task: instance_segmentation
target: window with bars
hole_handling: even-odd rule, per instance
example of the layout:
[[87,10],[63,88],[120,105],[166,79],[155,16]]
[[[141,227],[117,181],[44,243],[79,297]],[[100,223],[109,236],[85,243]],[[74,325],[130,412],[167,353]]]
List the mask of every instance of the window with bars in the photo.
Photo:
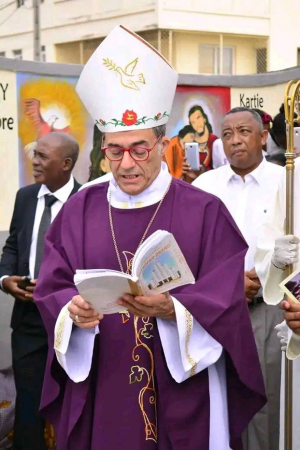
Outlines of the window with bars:
[[13,55],[14,59],[21,60],[22,60],[22,50],[20,49],[16,50],[13,50]]
[[234,51],[233,47],[222,47],[223,52],[222,57],[223,64],[222,71],[220,69],[220,46],[208,45],[200,45],[199,50],[199,73],[206,74],[233,74],[234,62]]
[[261,48],[256,48],[256,72],[259,73],[263,73],[267,72],[267,48],[263,47]]

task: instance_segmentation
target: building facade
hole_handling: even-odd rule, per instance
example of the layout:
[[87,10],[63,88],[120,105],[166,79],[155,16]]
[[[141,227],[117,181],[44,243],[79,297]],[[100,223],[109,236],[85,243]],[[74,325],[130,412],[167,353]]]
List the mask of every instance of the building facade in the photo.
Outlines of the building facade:
[[[137,32],[161,52],[180,73],[201,74],[251,74],[283,69],[298,65],[300,42],[300,30],[297,11],[299,4],[297,0],[211,0],[40,0],[41,44],[41,60],[49,62],[77,63],[84,64],[98,45],[114,26],[121,24]],[[0,0],[0,56],[28,60],[34,60],[33,38],[34,0]]]

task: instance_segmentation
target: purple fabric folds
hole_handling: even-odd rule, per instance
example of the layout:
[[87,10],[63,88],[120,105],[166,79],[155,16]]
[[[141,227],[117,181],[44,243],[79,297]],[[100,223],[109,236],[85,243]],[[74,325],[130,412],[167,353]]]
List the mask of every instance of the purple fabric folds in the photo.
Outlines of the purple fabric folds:
[[[105,316],[100,325],[100,334],[96,339],[91,373],[84,382],[76,384],[69,379],[56,360],[53,349],[55,323],[62,307],[77,293],[72,280],[76,269],[105,268],[119,270],[109,226],[107,196],[108,183],[103,183],[86,189],[73,196],[62,209],[47,234],[44,258],[35,295],[35,300],[42,316],[49,336],[49,352],[41,408],[45,418],[54,424],[58,440],[58,450],[113,450],[122,444],[122,448],[133,450],[200,450],[209,449],[209,398],[208,375],[207,369],[179,384],[172,379],[166,364],[155,320],[137,321],[120,314]],[[196,279],[196,284],[178,288],[171,292],[186,308],[211,336],[223,346],[226,358],[227,385],[231,447],[235,450],[242,448],[241,434],[253,416],[265,404],[264,387],[244,292],[244,258],[247,247],[232,218],[220,200],[178,180],[174,180],[149,233],[162,229],[173,233]],[[112,209],[119,250],[134,253],[156,206],[127,210]],[[147,385],[147,374],[152,374],[151,383]]]

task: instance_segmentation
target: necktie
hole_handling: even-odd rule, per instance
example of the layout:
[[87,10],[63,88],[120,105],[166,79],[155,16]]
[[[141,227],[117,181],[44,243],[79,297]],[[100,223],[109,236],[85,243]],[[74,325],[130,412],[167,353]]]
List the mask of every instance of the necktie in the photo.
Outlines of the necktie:
[[34,275],[35,280],[38,276],[43,256],[44,248],[44,241],[45,235],[51,223],[51,208],[53,204],[58,200],[54,195],[47,194],[45,197],[45,205],[38,232],[36,256]]

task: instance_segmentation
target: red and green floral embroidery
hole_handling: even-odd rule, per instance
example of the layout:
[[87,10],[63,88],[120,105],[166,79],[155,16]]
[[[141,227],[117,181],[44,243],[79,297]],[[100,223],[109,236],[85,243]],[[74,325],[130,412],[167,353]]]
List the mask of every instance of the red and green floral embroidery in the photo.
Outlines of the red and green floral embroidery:
[[115,127],[119,126],[123,126],[124,127],[133,125],[138,126],[147,122],[151,120],[156,122],[160,120],[165,117],[167,117],[170,115],[166,112],[162,113],[157,113],[154,117],[150,117],[144,116],[142,118],[138,118],[137,114],[132,110],[127,110],[123,113],[122,118],[122,120],[115,119],[115,118],[110,120],[108,122],[102,119],[96,120],[96,124],[102,126],[106,126],[110,124],[114,125]]

